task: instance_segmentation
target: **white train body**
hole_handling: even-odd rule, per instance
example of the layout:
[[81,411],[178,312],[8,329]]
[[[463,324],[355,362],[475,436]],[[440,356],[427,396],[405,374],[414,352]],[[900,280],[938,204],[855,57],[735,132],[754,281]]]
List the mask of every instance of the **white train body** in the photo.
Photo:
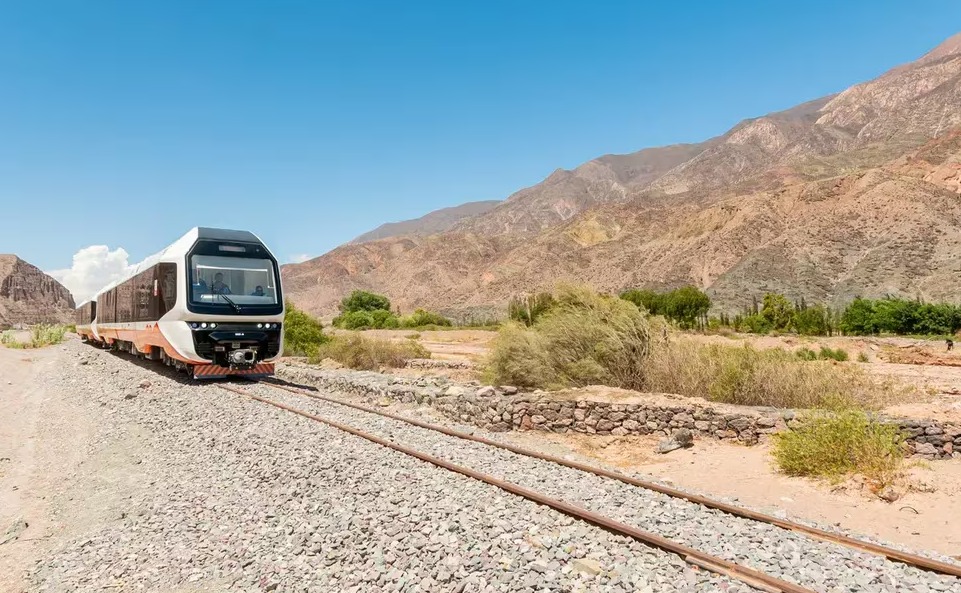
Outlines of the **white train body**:
[[249,232],[204,228],[194,228],[167,248],[143,261],[122,278],[103,288],[93,299],[77,307],[77,331],[86,340],[124,350],[192,372],[195,378],[213,378],[231,375],[260,376],[274,373],[272,361],[283,352],[284,302],[278,261],[257,236]]

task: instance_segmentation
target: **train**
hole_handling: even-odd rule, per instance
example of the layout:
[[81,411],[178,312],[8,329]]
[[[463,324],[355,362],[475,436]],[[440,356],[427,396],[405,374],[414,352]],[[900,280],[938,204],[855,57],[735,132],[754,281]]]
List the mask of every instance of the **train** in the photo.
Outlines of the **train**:
[[237,376],[259,378],[274,374],[274,361],[283,351],[283,326],[285,309],[279,264],[273,254],[256,235],[248,231],[195,227],[169,246],[146,259],[77,307],[75,312],[76,330],[82,340],[101,347],[129,352],[142,358],[158,361],[187,373],[195,379],[213,379]]

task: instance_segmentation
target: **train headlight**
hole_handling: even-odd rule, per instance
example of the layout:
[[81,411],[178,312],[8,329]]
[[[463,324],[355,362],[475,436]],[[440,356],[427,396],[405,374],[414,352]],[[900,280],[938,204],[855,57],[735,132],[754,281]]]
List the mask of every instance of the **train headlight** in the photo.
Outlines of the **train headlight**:
[[266,329],[271,329],[272,327],[273,326],[269,323],[268,323],[264,325]]
[[216,323],[212,323],[208,326],[212,329],[217,327],[217,325]]
[[257,325],[258,330],[259,329],[263,328],[263,324],[259,323]]
[[195,322],[190,324],[193,329],[197,329],[198,328],[198,324]]
[[208,324],[205,322],[203,323],[201,323],[201,328],[207,328]]

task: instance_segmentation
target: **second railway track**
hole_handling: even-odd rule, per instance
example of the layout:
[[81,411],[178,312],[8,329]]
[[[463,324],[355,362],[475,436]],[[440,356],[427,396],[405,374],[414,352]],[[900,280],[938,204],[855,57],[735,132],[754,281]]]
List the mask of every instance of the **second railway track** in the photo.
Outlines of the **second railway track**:
[[[672,552],[701,567],[739,579],[758,589],[799,593],[805,591],[961,591],[960,566],[823,531],[585,465],[578,464],[362,406],[273,383],[263,382],[241,387],[224,385],[220,387],[325,423],[440,466],[478,479],[620,533]],[[929,570],[946,575],[933,579]]]

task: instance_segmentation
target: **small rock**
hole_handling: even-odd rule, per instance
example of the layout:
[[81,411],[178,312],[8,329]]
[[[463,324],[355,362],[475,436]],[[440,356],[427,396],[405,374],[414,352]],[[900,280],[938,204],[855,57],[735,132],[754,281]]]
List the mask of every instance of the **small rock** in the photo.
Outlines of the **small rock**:
[[139,388],[144,389],[151,387],[151,383],[150,381],[145,379],[146,380],[142,380],[139,384]]
[[682,445],[676,441],[672,439],[667,439],[660,442],[656,449],[656,453],[665,454],[678,449],[682,448]]
[[902,493],[890,485],[881,490],[877,493],[879,497],[887,502],[892,503],[896,501],[902,497]]
[[477,390],[476,395],[479,397],[491,397],[496,395],[496,390],[491,386],[484,386]]
[[574,569],[584,574],[597,575],[602,571],[600,564],[595,560],[588,558],[576,559],[571,563]]
[[124,400],[129,400],[133,399],[137,397],[137,392],[135,391],[127,391],[124,395]]
[[500,386],[500,390],[503,394],[508,395],[513,395],[518,393],[518,388],[514,386]]
[[676,431],[673,436],[673,440],[677,442],[681,447],[689,447],[693,445],[693,435],[689,429],[682,428]]

